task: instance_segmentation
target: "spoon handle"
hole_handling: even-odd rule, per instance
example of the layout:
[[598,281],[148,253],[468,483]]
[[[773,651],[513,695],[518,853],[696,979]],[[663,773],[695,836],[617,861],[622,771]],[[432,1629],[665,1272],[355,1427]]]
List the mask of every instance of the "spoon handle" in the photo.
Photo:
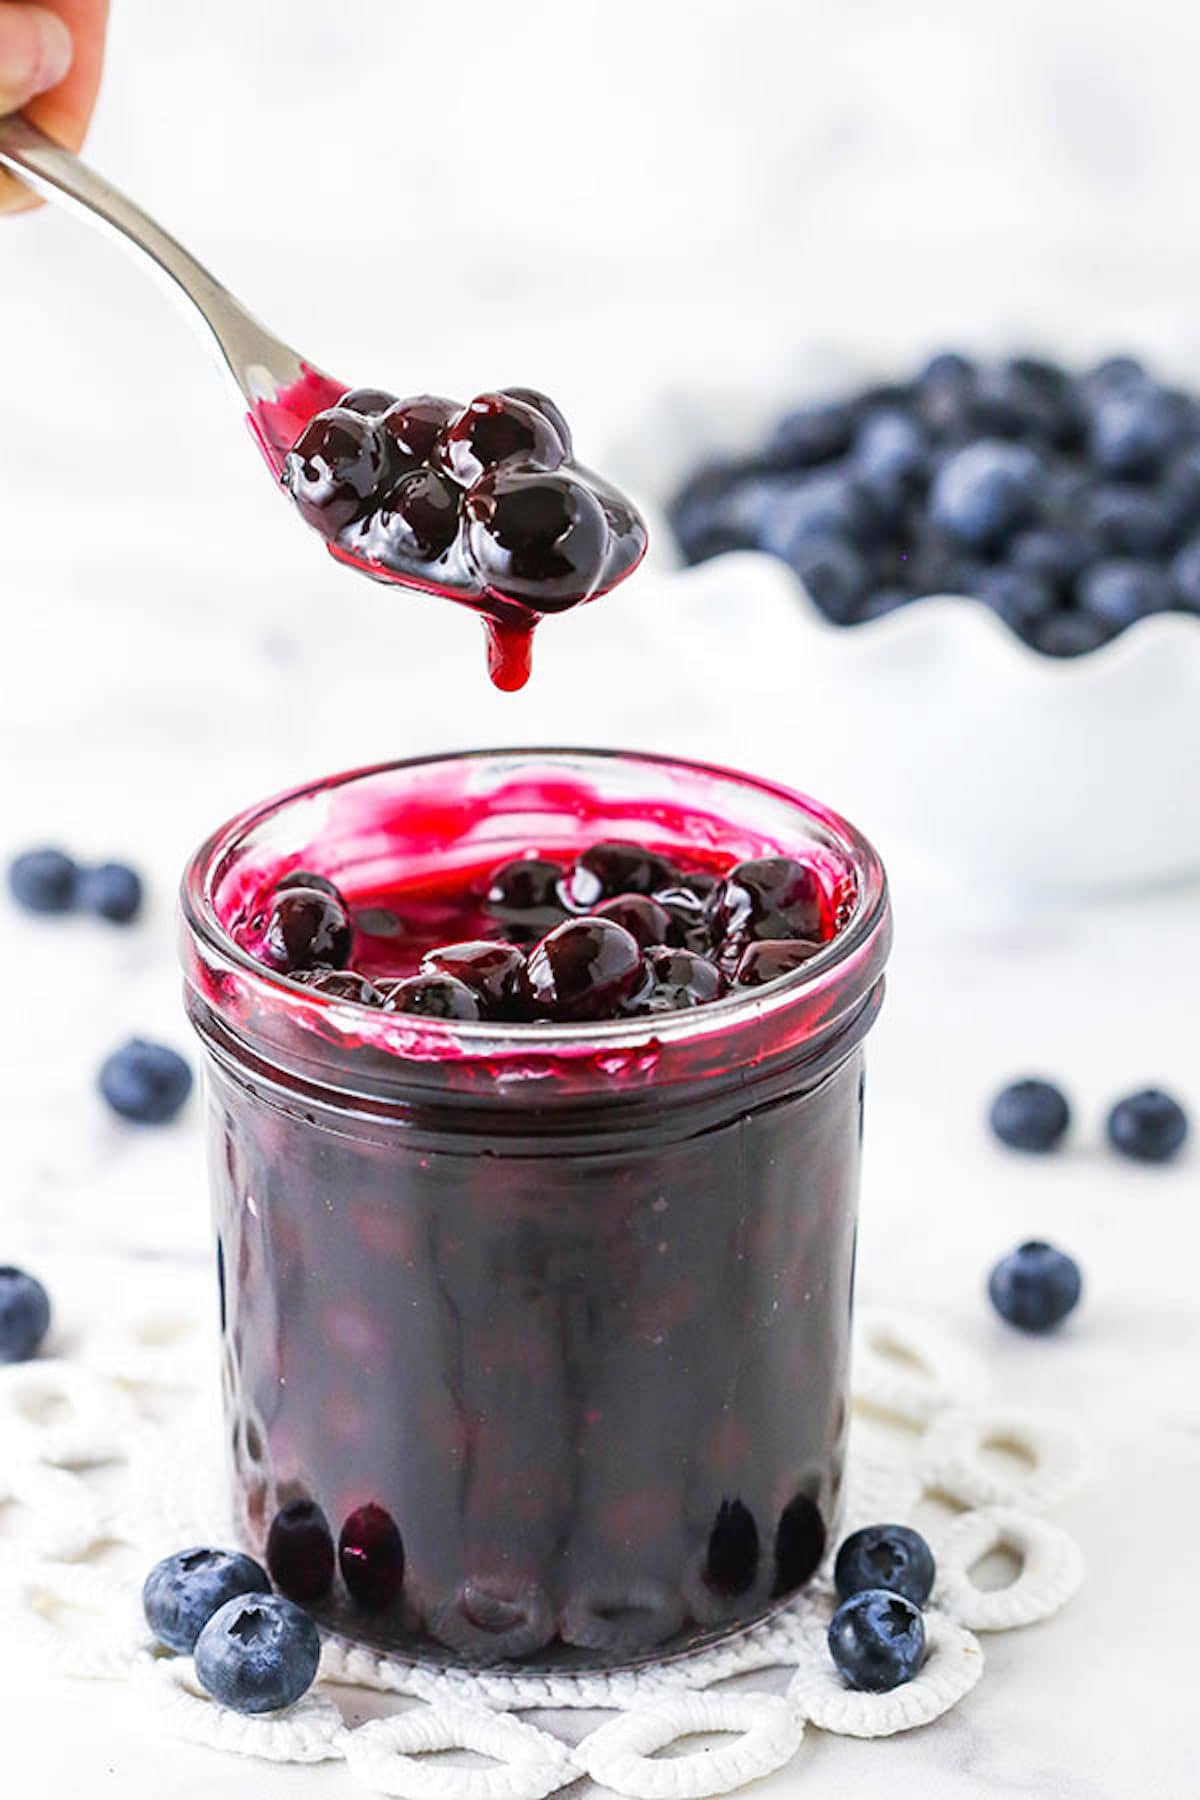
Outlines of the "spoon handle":
[[190,302],[211,333],[222,362],[252,406],[269,401],[303,377],[306,368],[297,354],[259,324],[209,271],[139,207],[80,160],[18,114],[0,118],[0,164],[41,197],[63,204],[140,252]]

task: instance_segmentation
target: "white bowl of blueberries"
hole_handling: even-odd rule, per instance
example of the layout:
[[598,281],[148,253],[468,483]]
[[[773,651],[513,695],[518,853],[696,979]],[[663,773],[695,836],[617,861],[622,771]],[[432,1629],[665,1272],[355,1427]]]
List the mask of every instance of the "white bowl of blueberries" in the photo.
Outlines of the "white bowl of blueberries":
[[904,851],[953,878],[1010,889],[1096,891],[1158,883],[1200,874],[1200,398],[1160,380],[1132,356],[1113,357],[1079,374],[1030,355],[986,363],[943,352],[910,379],[860,388],[793,408],[759,412],[736,444],[722,434],[729,408],[698,409],[688,423],[690,467],[665,472],[675,485],[662,495],[666,530],[688,572],[668,584],[650,622],[698,697],[739,692],[732,753],[812,791],[828,792],[894,854]]

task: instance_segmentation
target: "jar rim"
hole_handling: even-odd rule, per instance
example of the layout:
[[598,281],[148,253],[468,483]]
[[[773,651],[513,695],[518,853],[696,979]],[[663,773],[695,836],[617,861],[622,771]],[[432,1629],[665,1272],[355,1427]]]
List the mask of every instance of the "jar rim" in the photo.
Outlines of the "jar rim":
[[[390,1047],[396,1055],[434,1056],[458,1046],[469,1057],[507,1051],[554,1055],[577,1049],[626,1051],[651,1042],[661,1046],[723,1031],[749,1021],[762,1022],[831,979],[842,966],[857,959],[889,920],[888,886],[882,862],[868,839],[838,812],[781,783],[711,762],[653,752],[561,746],[508,746],[433,753],[388,760],[305,781],[242,810],[209,834],[185,865],[180,892],[182,921],[189,937],[203,947],[206,962],[250,981],[258,994],[309,1012],[308,1017],[360,1015],[389,1024]],[[624,764],[716,780],[775,800],[798,813],[845,860],[855,884],[852,911],[835,936],[799,968],[760,987],[740,990],[700,1007],[653,1015],[591,1022],[508,1022],[461,1021],[378,1013],[295,982],[258,962],[224,929],[213,895],[218,875],[251,831],[289,806],[369,780],[412,769],[506,761],[514,763]]]

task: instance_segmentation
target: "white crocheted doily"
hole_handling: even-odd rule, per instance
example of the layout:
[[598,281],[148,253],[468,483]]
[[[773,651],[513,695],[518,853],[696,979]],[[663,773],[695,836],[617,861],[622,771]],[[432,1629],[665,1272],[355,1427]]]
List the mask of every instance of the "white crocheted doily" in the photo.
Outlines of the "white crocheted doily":
[[[138,1682],[165,1728],[183,1739],[246,1756],[296,1763],[342,1760],[367,1790],[419,1800],[538,1800],[583,1778],[631,1800],[678,1800],[730,1791],[784,1766],[798,1753],[806,1728],[859,1737],[882,1736],[931,1723],[972,1689],[984,1669],[976,1633],[1029,1625],[1060,1609],[1082,1581],[1082,1555],[1069,1534],[1043,1516],[1086,1478],[1087,1448],[1074,1428],[1051,1416],[990,1406],[966,1354],[926,1321],[863,1309],[858,1324],[846,1531],[871,1522],[917,1520],[935,1548],[939,1578],[926,1619],[928,1657],[916,1680],[886,1695],[851,1693],[836,1675],[824,1640],[833,1594],[828,1563],[804,1595],[744,1635],[685,1657],[616,1674],[515,1674],[432,1668],[327,1637],[317,1687],[287,1714],[249,1719],[219,1707],[198,1689],[190,1660],[157,1651],[140,1612],[141,1581],[154,1560],[191,1542],[229,1542],[206,1278],[156,1272],[143,1300],[122,1264],[120,1321],[96,1317],[96,1271],[74,1291],[56,1281],[57,1334],[40,1359],[0,1370],[0,1504],[10,1503],[17,1522],[0,1551],[0,1606],[59,1675]],[[351,1727],[336,1697],[347,1686],[393,1697],[390,1714]],[[581,1738],[516,1715],[592,1709],[613,1715]],[[970,1571],[998,1548],[1018,1560],[1019,1574],[999,1590],[978,1586]],[[696,1733],[717,1738],[711,1748],[664,1758],[656,1753]],[[466,1767],[428,1759],[427,1753],[459,1748],[489,1760]]]

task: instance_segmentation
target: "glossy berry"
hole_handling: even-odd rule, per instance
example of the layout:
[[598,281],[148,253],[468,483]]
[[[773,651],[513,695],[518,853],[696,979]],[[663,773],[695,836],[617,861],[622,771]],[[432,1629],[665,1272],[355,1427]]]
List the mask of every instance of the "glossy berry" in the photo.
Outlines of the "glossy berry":
[[442,432],[459,413],[461,409],[454,401],[433,395],[423,395],[397,402],[387,411],[380,422],[381,429],[390,442],[393,463],[401,469],[427,463],[433,455]]
[[367,978],[352,970],[317,969],[297,972],[291,978],[310,989],[333,999],[349,1001],[366,1006],[382,1006],[384,997],[380,990]]
[[1115,559],[1099,562],[1084,573],[1079,584],[1079,601],[1083,608],[1114,630],[1121,630],[1148,615],[1170,609],[1174,600],[1174,590],[1167,574],[1155,565],[1128,559]]
[[643,975],[642,955],[636,940],[620,926],[607,920],[592,918],[567,921],[548,934],[532,951],[528,965],[528,978],[534,1006],[538,1013],[556,1021],[599,1020],[613,1016],[639,985]]
[[310,1604],[322,1600],[332,1584],[335,1564],[335,1550],[327,1519],[321,1508],[311,1499],[297,1499],[288,1503],[275,1514],[268,1533],[266,1552],[267,1565],[273,1580],[282,1593],[300,1604]]
[[275,881],[273,891],[279,893],[299,888],[316,890],[333,898],[345,909],[346,904],[339,888],[331,879],[317,872],[299,868],[280,878]]
[[637,844],[618,840],[605,840],[592,845],[580,854],[572,868],[566,886],[566,893],[572,907],[580,911],[590,911],[602,901],[624,895],[652,895],[657,889],[669,887],[679,879],[674,866],[664,857]]
[[467,485],[475,484],[481,477],[505,465],[516,465],[526,470],[551,471],[560,467],[569,450],[545,412],[508,393],[483,394],[470,402],[442,431],[435,455],[440,466],[458,482]]
[[528,1018],[531,1004],[526,973],[526,957],[518,947],[508,944],[479,940],[450,945],[428,952],[422,959],[422,972],[446,974],[469,988],[479,1001],[483,1016],[490,1019],[514,1021]]
[[487,889],[484,904],[489,915],[505,928],[507,934],[522,942],[535,940],[564,919],[567,911],[560,892],[564,873],[561,865],[548,859],[531,857],[514,859],[494,871]]
[[1187,1115],[1181,1105],[1170,1095],[1160,1090],[1148,1089],[1133,1094],[1117,1102],[1108,1115],[1106,1129],[1109,1142],[1121,1154],[1137,1161],[1156,1163],[1169,1161],[1176,1156],[1186,1141],[1189,1125]]
[[142,1596],[144,1617],[158,1641],[171,1650],[191,1655],[200,1632],[216,1611],[237,1596],[270,1593],[270,1580],[265,1570],[249,1556],[242,1553],[202,1547],[181,1551],[158,1562],[145,1579]]
[[997,1312],[1009,1323],[1026,1332],[1041,1333],[1051,1330],[1070,1314],[1079,1301],[1082,1290],[1082,1276],[1078,1265],[1070,1256],[1041,1241],[1031,1241],[1023,1244],[996,1265],[989,1276],[988,1293]]
[[546,395],[535,389],[519,386],[500,389],[500,397],[515,399],[545,417],[554,429],[563,448],[565,456],[570,457],[573,447],[571,430],[560,408]]
[[262,957],[269,967],[286,974],[321,968],[344,969],[350,961],[353,945],[353,930],[347,910],[339,899],[321,889],[294,887],[276,893],[271,904],[263,936]]
[[704,1579],[708,1587],[721,1596],[734,1597],[743,1594],[752,1586],[758,1571],[760,1556],[759,1532],[752,1511],[739,1499],[722,1501],[709,1536],[704,1567]]
[[107,863],[95,867],[82,869],[79,873],[77,888],[77,902],[82,909],[115,923],[127,923],[135,919],[141,909],[143,900],[143,885],[139,874],[131,867],[117,863]]
[[989,1119],[992,1131],[1003,1143],[1014,1149],[1033,1152],[1047,1152],[1057,1147],[1067,1132],[1070,1122],[1069,1104],[1061,1090],[1050,1082],[1035,1078],[1025,1078],[1007,1086],[997,1094],[991,1105]]
[[388,1512],[374,1503],[369,1503],[353,1511],[346,1520],[339,1538],[338,1560],[343,1579],[352,1597],[366,1610],[383,1611],[398,1598],[403,1584],[405,1557],[400,1532]]
[[389,466],[388,440],[372,421],[353,411],[336,408],[318,414],[312,419],[285,460],[283,479],[306,522],[330,534],[346,526],[369,510],[374,495],[385,482]]
[[915,1678],[925,1657],[925,1631],[919,1608],[898,1595],[877,1588],[857,1593],[838,1606],[828,1629],[828,1644],[832,1659],[846,1685],[857,1691],[884,1694]]
[[237,1712],[254,1715],[282,1710],[299,1700],[316,1679],[321,1649],[319,1631],[308,1615],[288,1599],[268,1594],[231,1599],[208,1620],[195,1644],[194,1663],[197,1681],[215,1700]]
[[123,1117],[136,1123],[163,1124],[174,1119],[188,1098],[192,1085],[192,1073],[186,1061],[172,1049],[156,1043],[134,1039],[112,1053],[102,1064],[98,1079],[100,1093],[112,1109]]
[[578,603],[597,591],[603,576],[610,535],[605,513],[595,495],[579,480],[566,473],[530,473],[523,469],[503,469],[482,479],[470,490],[465,503],[468,554],[481,582],[500,596],[535,605],[540,612],[553,612]]
[[0,1271],[0,1364],[22,1363],[33,1357],[45,1338],[50,1326],[51,1307],[47,1291],[36,1278],[13,1266],[1,1266]]
[[1040,469],[1037,457],[1026,446],[985,440],[967,446],[944,462],[933,481],[929,502],[930,517],[936,525],[958,541],[977,549],[993,548],[1003,543],[1017,528],[1029,522],[1035,515]]
[[668,916],[667,943],[677,947],[685,947],[703,953],[711,947],[706,912],[706,901],[714,880],[703,894],[688,886],[676,886],[657,889],[652,897]]
[[51,848],[27,852],[15,858],[9,866],[8,877],[10,892],[19,905],[32,912],[44,914],[61,914],[73,910],[77,903],[78,865],[65,852]]
[[927,1542],[918,1532],[906,1526],[883,1524],[860,1529],[846,1538],[839,1549],[835,1563],[834,1576],[838,1597],[844,1600],[862,1591],[881,1589],[901,1596],[915,1606],[923,1608],[932,1590],[936,1572],[934,1558]]
[[809,866],[789,857],[778,856],[748,860],[737,864],[713,891],[708,908],[710,921],[721,938],[753,940],[801,938],[819,943],[824,937],[825,905],[819,879]]
[[758,987],[792,973],[809,961],[820,951],[821,945],[800,940],[767,940],[749,944],[739,957],[734,970],[733,979],[736,986],[746,988]]
[[368,417],[377,417],[385,413],[396,404],[396,396],[384,390],[370,387],[359,387],[350,390],[341,396],[337,403],[339,408],[361,414]]
[[593,910],[594,916],[611,920],[629,932],[643,949],[666,943],[672,927],[671,917],[663,907],[651,897],[638,894],[625,894],[599,903]]
[[688,949],[671,947],[650,948],[646,954],[646,978],[629,1001],[629,1011],[639,1015],[675,1012],[708,1004],[722,997],[727,987],[725,977],[712,961]]
[[401,980],[381,983],[379,987],[385,1011],[451,1021],[474,1022],[484,1017],[484,1008],[479,994],[464,982],[447,973],[431,972],[418,974]]
[[369,527],[369,549],[374,556],[402,564],[407,561],[428,561],[442,554],[455,540],[459,532],[461,492],[448,477],[431,468],[416,468],[402,475],[389,492],[379,512]]

